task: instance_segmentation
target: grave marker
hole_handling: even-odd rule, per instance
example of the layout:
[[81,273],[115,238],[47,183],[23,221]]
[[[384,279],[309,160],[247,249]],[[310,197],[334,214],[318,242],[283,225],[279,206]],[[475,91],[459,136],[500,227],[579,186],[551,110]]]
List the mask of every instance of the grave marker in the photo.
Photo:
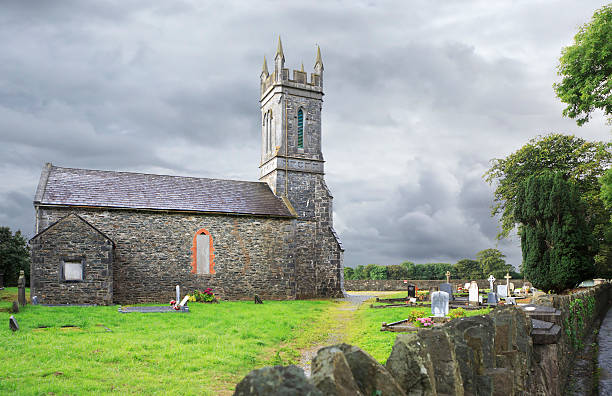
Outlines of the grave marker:
[[497,305],[498,303],[498,299],[497,294],[493,292],[489,292],[487,296],[487,305]]
[[9,325],[10,329],[14,332],[19,330],[19,326],[16,320],[12,314],[9,319]]
[[508,297],[508,292],[507,285],[497,285],[497,293],[500,298],[504,298],[504,299]]
[[491,292],[494,292],[494,287],[495,277],[491,274],[487,280],[489,281],[490,287],[491,288],[489,288]]
[[432,293],[431,304],[432,315],[435,317],[444,317],[448,315],[449,309],[449,294],[444,291],[439,291]]
[[449,300],[451,301],[453,300],[453,296],[452,285],[449,283],[441,283],[439,287],[440,291],[443,291],[449,294]]
[[469,296],[468,300],[470,305],[478,305],[479,303],[479,289],[478,285],[476,281],[472,281],[469,286]]
[[446,283],[450,283],[450,278],[451,274],[450,271],[446,271]]
[[411,284],[408,284],[407,288],[408,294],[408,298],[412,298],[416,297],[416,286]]
[[25,291],[25,278],[24,271],[20,269],[20,272],[18,280],[18,301],[21,306],[25,306],[27,302],[26,300]]
[[514,283],[510,282],[509,285],[508,291],[508,295],[511,296],[514,294],[515,287]]
[[177,301],[177,302],[181,300],[180,286],[178,285],[176,285],[176,296],[175,301]]

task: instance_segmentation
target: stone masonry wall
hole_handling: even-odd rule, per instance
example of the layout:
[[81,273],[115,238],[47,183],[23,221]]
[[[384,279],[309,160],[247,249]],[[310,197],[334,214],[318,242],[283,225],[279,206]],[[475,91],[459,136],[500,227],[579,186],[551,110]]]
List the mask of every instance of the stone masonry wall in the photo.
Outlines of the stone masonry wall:
[[[345,344],[338,344],[320,349],[311,364],[312,377],[306,378],[302,370],[294,366],[276,366],[253,370],[238,383],[234,396],[289,394],[330,395],[420,395],[425,396],[448,395],[542,395],[549,396],[565,394],[566,367],[571,367],[573,356],[566,347],[568,340],[561,337],[556,344],[533,345],[531,319],[517,306],[496,307],[489,315],[455,319],[439,327],[420,330],[416,333],[399,334],[384,366],[358,347]],[[563,312],[561,332],[567,334],[572,321],[566,321],[580,301],[591,301],[592,309],[580,311],[583,328],[577,333],[579,338],[591,330],[591,323],[609,307],[612,296],[612,284],[607,283],[570,296],[547,296],[539,302],[552,304]]]
[[[301,248],[292,243],[296,220],[258,217],[114,210],[55,208],[40,208],[40,230],[70,213],[75,212],[102,231],[116,243],[114,266],[114,303],[166,302],[174,298],[175,285],[180,284],[185,294],[191,290],[209,287],[223,299],[233,299],[252,298],[255,293],[266,299],[295,299],[296,295],[295,261],[293,251]],[[215,274],[192,274],[192,247],[194,234],[201,228],[208,229],[213,239]]]
[[[350,291],[403,291],[407,290],[406,284],[401,280],[344,280],[345,290]],[[445,283],[447,280],[408,280],[408,282],[415,285],[420,289],[425,290],[429,290],[430,287],[438,287],[441,283]],[[451,279],[451,284],[456,285],[463,285],[470,282],[470,280],[462,279]],[[489,288],[489,281],[481,279],[476,281],[480,289]],[[523,280],[519,279],[511,279],[510,281],[514,284],[515,288],[522,288],[523,284]],[[505,284],[505,279],[495,281],[495,284]]]
[[[76,216],[70,216],[32,240],[31,287],[30,291],[32,296],[37,296],[42,304],[97,304],[106,305],[113,302],[113,243]],[[66,281],[62,279],[61,269],[63,260],[76,261],[81,261],[83,265],[83,281]]]

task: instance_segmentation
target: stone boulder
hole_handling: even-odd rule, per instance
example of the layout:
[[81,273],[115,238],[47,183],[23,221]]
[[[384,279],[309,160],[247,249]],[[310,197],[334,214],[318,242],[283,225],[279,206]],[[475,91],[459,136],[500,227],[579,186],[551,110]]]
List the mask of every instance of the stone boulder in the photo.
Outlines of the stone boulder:
[[346,344],[339,344],[335,346],[342,351],[346,359],[360,391],[365,395],[404,396],[405,393],[397,382],[387,370],[371,356],[359,348]]
[[396,338],[392,351],[386,362],[385,366],[408,396],[423,396],[436,395],[434,370],[430,356],[425,345],[417,334],[400,334]]
[[316,357],[312,360],[311,369],[311,380],[322,393],[327,396],[363,396],[357,385],[347,361],[342,350],[334,346],[321,348],[317,353]]
[[282,366],[266,367],[252,371],[243,378],[237,385],[234,394],[236,396],[292,396],[296,395],[313,396],[324,396],[305,376],[304,371],[296,366]]

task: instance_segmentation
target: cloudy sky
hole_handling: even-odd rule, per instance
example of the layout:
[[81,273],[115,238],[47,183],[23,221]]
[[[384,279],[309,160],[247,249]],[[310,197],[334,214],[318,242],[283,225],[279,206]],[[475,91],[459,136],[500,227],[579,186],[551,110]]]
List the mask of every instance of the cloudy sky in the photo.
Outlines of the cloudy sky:
[[335,226],[345,246],[345,265],[443,261],[453,263],[491,246],[501,249],[513,265],[520,264],[520,248],[517,240],[495,241],[499,222],[489,216],[493,189],[481,179],[492,158],[506,157],[535,136],[551,132],[570,133],[591,140],[609,140],[610,128],[599,113],[584,128],[561,116],[562,107],[552,89],[561,48],[571,43],[579,25],[588,21],[603,1],[323,1],[319,2],[263,1],[15,1],[3,1],[0,11],[0,223],[32,236],[34,212],[32,202],[42,166],[47,162],[62,166],[248,180],[257,180],[260,149],[259,76],[264,55],[272,60],[279,33],[282,37],[287,67],[313,69],[316,45],[321,46],[325,71],[325,101],[323,109],[323,144],[328,184],[334,196]]

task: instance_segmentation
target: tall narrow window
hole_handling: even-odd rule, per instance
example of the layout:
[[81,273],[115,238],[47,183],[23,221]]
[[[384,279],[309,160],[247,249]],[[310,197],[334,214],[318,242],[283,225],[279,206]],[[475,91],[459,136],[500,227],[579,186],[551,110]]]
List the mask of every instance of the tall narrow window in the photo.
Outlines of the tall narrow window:
[[263,122],[264,136],[264,147],[267,153],[269,144],[268,141],[268,114],[266,111],[266,113],[263,118],[264,118]]
[[268,142],[267,151],[271,153],[273,145],[272,139],[273,131],[273,117],[272,110],[269,111],[268,124]]
[[298,148],[303,148],[303,140],[304,120],[303,113],[302,109],[298,109],[298,116],[297,124],[298,128],[297,139]]
[[212,235],[205,229],[199,229],[196,233],[193,239],[192,254],[192,273],[203,274],[215,274],[214,265],[214,253]]

